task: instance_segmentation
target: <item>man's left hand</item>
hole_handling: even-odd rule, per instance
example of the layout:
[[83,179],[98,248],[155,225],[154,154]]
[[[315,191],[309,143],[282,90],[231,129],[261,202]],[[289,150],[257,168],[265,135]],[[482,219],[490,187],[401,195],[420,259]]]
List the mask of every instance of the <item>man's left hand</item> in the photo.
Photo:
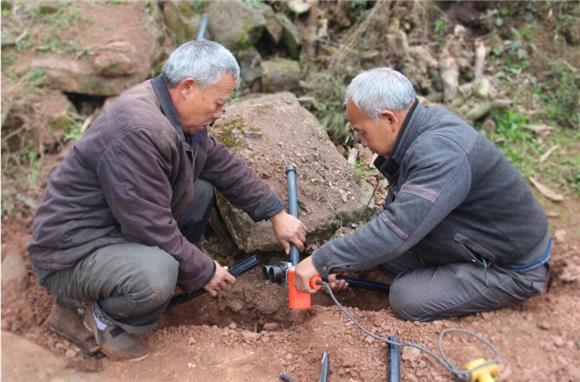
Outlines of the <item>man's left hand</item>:
[[290,245],[294,244],[300,251],[304,251],[304,244],[306,237],[306,227],[300,220],[289,214],[285,211],[282,211],[271,218],[272,228],[277,239],[282,245],[287,255],[290,251]]

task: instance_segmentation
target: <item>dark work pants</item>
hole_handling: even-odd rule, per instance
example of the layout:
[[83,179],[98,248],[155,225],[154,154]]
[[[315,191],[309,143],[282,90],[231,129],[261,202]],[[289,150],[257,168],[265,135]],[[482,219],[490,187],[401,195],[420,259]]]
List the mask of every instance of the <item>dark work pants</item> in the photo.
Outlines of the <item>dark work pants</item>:
[[[101,309],[116,323],[127,332],[135,334],[143,333],[151,329],[164,311],[172,296],[177,282],[179,264],[175,258],[160,248],[134,243],[126,243],[100,248],[77,263],[74,268],[52,273],[39,282],[59,298],[80,301],[96,301]],[[202,240],[204,231],[213,203],[213,188],[208,182],[198,179],[195,185],[194,203],[179,226],[183,233],[192,243],[198,243]]]
[[504,269],[494,264],[485,270],[481,265],[465,262],[460,262],[437,266],[423,264],[417,256],[411,253],[407,253],[394,260],[381,265],[380,269],[395,277],[391,285],[389,296],[390,307],[402,318],[414,321],[429,321],[472,313],[492,310],[520,303],[539,293],[545,289],[549,272],[549,265],[543,265],[527,272],[518,272]]

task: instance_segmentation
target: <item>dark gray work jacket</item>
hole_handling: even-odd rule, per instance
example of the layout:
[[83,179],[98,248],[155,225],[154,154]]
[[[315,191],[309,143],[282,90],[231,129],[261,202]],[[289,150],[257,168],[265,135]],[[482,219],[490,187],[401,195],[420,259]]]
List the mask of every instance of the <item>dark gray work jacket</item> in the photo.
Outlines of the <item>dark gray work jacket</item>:
[[226,147],[203,131],[184,135],[164,81],[158,77],[127,90],[98,117],[85,134],[71,149],[61,164],[50,177],[45,198],[34,219],[32,233],[28,249],[29,256],[36,269],[46,272],[71,268],[81,259],[99,248],[113,244],[133,242],[161,248],[176,258],[180,264],[179,285],[188,292],[198,289],[210,280],[214,273],[214,262],[185,238],[177,226],[191,204],[194,194],[194,180],[200,177],[215,185],[235,206],[245,211],[255,220],[269,219],[285,207],[265,182]]
[[407,116],[392,153],[388,158],[378,157],[374,165],[389,179],[392,191],[378,214],[368,223],[349,236],[330,241],[313,253],[314,266],[321,274],[365,269],[387,262],[409,251],[418,256],[427,264],[440,265],[456,262],[475,262],[485,265],[496,264],[515,270],[525,271],[545,263],[549,257],[549,241],[546,218],[543,210],[535,200],[526,182],[493,144],[456,115],[441,107],[431,107],[416,103]]

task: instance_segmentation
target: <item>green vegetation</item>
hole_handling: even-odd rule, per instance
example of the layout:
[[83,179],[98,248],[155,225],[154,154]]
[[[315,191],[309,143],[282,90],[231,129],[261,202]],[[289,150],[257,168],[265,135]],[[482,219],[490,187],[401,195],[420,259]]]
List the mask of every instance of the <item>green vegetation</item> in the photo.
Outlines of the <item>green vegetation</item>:
[[580,129],[580,74],[577,69],[562,61],[557,61],[551,64],[551,70],[547,79],[534,89],[534,93],[543,103],[546,109],[545,117],[547,121],[576,129]]
[[352,141],[352,132],[347,124],[345,115],[344,96],[346,87],[343,81],[340,80],[328,73],[315,73],[309,80],[309,90],[307,97],[303,97],[302,100],[307,101],[306,105],[309,109],[318,119],[330,137],[334,142],[343,144]]
[[[490,137],[504,153],[510,162],[519,168],[523,176],[538,176],[543,180],[555,185],[562,189],[580,194],[580,140],[580,132],[564,128],[555,129],[544,137],[528,128],[529,118],[521,113],[509,109],[493,112],[492,117],[497,127]],[[548,150],[552,150],[552,154],[543,161],[539,160]]]

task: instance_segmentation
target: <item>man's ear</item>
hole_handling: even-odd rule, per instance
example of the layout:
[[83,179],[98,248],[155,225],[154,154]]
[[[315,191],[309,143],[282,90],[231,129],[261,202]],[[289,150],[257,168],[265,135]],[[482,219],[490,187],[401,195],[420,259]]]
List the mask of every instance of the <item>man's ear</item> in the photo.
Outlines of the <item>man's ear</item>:
[[397,115],[393,112],[388,110],[384,110],[380,112],[380,117],[386,120],[388,124],[392,125],[396,125],[398,123],[398,119]]
[[180,87],[180,94],[185,97],[191,93],[196,87],[197,86],[196,81],[191,78],[186,78],[180,82],[178,86]]

